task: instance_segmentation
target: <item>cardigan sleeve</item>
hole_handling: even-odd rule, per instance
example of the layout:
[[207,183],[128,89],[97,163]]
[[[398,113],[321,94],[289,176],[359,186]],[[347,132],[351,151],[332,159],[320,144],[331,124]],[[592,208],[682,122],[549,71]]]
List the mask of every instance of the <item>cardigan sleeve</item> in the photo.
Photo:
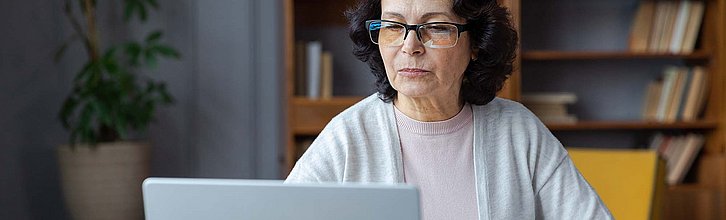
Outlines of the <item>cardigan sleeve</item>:
[[337,143],[335,136],[330,130],[328,125],[318,136],[297,162],[285,181],[287,183],[334,182],[340,182],[342,179],[342,169],[345,163],[345,156],[340,143]]
[[539,219],[613,219],[612,215],[594,190],[586,181],[576,168],[569,157],[566,154],[561,160],[552,174],[547,179],[543,186],[538,191],[536,195],[536,214]]

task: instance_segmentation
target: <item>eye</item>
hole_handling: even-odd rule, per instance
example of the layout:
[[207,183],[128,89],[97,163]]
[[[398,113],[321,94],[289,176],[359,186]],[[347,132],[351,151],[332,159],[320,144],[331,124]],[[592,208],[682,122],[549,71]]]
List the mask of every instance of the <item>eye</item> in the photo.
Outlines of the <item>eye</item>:
[[387,31],[400,31],[405,28],[404,27],[400,25],[391,23],[387,23],[389,24],[383,24],[381,28],[381,29],[385,29]]
[[452,26],[451,25],[441,24],[435,24],[431,25],[425,26],[427,27],[425,28],[433,33],[448,33],[452,30]]

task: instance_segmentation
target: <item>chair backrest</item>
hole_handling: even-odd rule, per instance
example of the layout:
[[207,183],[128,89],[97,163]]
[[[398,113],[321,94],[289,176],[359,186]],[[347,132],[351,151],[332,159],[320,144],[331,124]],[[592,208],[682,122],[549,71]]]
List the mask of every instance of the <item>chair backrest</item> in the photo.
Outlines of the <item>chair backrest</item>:
[[647,219],[659,219],[661,203],[665,187],[665,163],[658,157],[656,152],[652,150],[614,149],[568,148],[569,154],[577,168],[597,192],[605,204],[610,210],[616,219],[636,219],[640,220]]

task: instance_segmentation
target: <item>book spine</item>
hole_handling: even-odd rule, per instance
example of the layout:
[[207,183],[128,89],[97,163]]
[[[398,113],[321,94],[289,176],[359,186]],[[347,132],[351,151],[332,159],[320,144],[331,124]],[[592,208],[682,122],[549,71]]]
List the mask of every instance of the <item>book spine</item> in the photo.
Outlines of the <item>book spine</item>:
[[318,99],[320,96],[321,70],[321,65],[322,43],[318,41],[312,41],[307,43],[307,65],[308,87],[307,96],[311,99]]

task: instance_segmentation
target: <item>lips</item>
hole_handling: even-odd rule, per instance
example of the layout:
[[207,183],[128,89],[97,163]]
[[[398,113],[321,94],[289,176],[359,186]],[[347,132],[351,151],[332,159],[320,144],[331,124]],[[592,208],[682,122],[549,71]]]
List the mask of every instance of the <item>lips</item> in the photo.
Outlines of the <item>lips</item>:
[[406,77],[413,77],[422,76],[430,73],[430,71],[424,69],[414,68],[403,68],[398,70],[398,75],[400,75]]

